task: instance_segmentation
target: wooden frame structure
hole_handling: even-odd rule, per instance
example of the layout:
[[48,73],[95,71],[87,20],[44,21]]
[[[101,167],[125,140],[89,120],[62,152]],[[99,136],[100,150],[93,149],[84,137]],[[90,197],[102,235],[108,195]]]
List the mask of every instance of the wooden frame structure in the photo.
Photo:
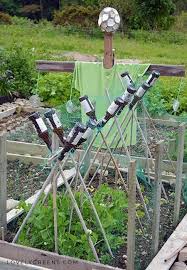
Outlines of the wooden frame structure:
[[[122,270],[122,269],[109,266],[92,262],[87,261],[67,256],[58,255],[55,253],[45,251],[18,245],[16,244],[11,244],[0,240],[0,270],[4,270],[2,267],[5,261],[8,265],[10,270],[15,270],[14,266],[19,265],[19,270],[25,270],[24,266],[30,265],[26,269],[31,270],[33,269],[32,266],[42,266],[42,269],[59,270],[116,270]],[[8,260],[6,261],[2,260],[1,258]],[[24,263],[23,268],[21,267]]]

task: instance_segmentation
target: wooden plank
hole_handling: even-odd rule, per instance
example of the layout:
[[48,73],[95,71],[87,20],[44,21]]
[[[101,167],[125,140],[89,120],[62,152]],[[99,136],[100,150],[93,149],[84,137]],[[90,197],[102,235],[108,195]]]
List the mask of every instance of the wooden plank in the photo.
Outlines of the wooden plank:
[[[21,215],[24,211],[22,208],[20,209],[14,209],[8,212],[7,215],[7,224],[9,223],[16,218]],[[64,171],[65,176],[68,181],[75,175],[75,168],[72,168],[72,169]],[[27,204],[33,204],[39,192],[38,190],[38,192],[29,198],[24,202]],[[60,175],[57,181],[57,187],[63,186],[64,182],[61,176]],[[45,189],[44,193],[47,194],[50,192],[51,188],[51,184],[50,183]]]
[[184,262],[182,261],[187,261],[187,247],[184,247],[179,253],[178,261]]
[[49,151],[45,145],[43,145],[31,143],[22,142],[14,141],[7,140],[7,152],[10,153],[23,155],[24,154],[28,154],[32,156],[38,156],[47,157],[47,156],[49,153]]
[[160,214],[161,196],[162,176],[162,165],[163,153],[164,141],[161,141],[157,143],[156,147],[156,151],[155,170],[155,180],[153,183],[154,187],[153,188],[154,192],[153,199],[153,211],[152,230],[152,254],[154,255],[157,253],[159,245],[159,238],[160,218]]
[[[39,155],[45,156],[45,153],[47,157],[48,150],[46,146],[42,145],[29,143],[21,142],[8,141],[8,159],[10,160],[14,160],[18,159],[24,162],[28,163],[32,162],[35,164],[41,164],[43,161],[44,163],[48,160],[45,158],[43,158]],[[169,171],[175,173],[176,171],[176,167],[177,163],[176,161],[172,161],[173,164],[175,168],[174,170],[171,165],[169,160],[163,160],[163,170],[165,171]],[[118,159],[121,167],[127,166],[129,164],[128,159],[125,155],[114,154],[115,159]],[[144,168],[146,168],[146,158],[142,157],[131,156],[133,160],[134,159]],[[103,157],[103,153],[99,153],[97,159],[102,162]],[[183,173],[187,172],[187,163],[183,163]],[[82,150],[78,149],[75,153],[75,157],[79,152],[82,156],[84,152],[84,150]],[[23,156],[23,155],[28,153],[32,154],[36,156]],[[107,153],[105,161],[111,157]],[[93,156],[97,152],[93,151],[91,152]],[[16,151],[18,151],[18,155],[17,156]],[[149,159],[149,162],[151,162],[151,159]]]
[[150,73],[155,70],[159,71],[162,77],[163,76],[171,76],[184,77],[185,75],[185,66],[183,65],[165,65],[155,64],[151,64],[148,70]]
[[17,160],[21,161],[26,164],[33,163],[31,164],[37,165],[42,164],[46,164],[48,160],[47,158],[43,158],[38,156],[22,155],[17,154],[7,153],[7,158],[9,161],[13,161]]
[[7,192],[7,160],[6,141],[6,135],[2,135],[4,136],[0,136],[0,228],[3,227],[4,227],[5,232],[7,228],[7,223],[6,221],[7,219],[6,214],[7,216],[6,210]]
[[129,168],[128,181],[128,223],[127,242],[127,270],[134,270],[135,256],[135,235],[136,227],[135,229],[136,211],[136,161],[131,161],[130,164]]
[[[151,121],[155,124],[162,125],[168,127],[177,127],[179,126],[181,122],[174,120],[157,119],[152,118],[151,117]],[[142,122],[144,121],[144,118],[142,117],[138,117],[138,120]],[[150,119],[146,117],[145,120],[148,122],[150,122]]]
[[11,115],[15,113],[17,106],[14,106],[14,107],[2,112],[0,112],[0,120],[2,120],[2,119]]
[[176,226],[179,220],[179,216],[181,199],[182,182],[183,165],[184,151],[184,147],[185,129],[185,124],[183,123],[179,126],[178,137],[178,146],[177,165],[176,180],[175,187],[175,191],[174,210],[174,217],[173,222],[174,226]]
[[13,260],[2,258],[0,258],[0,269],[3,270],[47,270],[46,268],[38,266],[36,266],[28,264],[25,263],[24,259],[21,261]]
[[164,245],[160,250],[146,269],[147,270],[169,270],[172,265],[177,257],[178,255],[178,253],[167,260],[164,260],[169,257],[170,257],[171,254],[175,254],[175,251],[179,248],[177,247],[181,247],[181,243],[185,245],[185,241],[187,240],[187,213],[176,229]]
[[25,247],[20,245],[0,241],[0,255],[1,257],[19,261],[25,260],[32,264],[36,263],[34,264],[40,263],[41,266],[45,266],[47,269],[60,270],[118,270],[122,270],[122,269],[109,266],[79,259],[68,256],[64,256],[60,255],[54,253],[36,249],[34,248]]
[[[74,72],[75,62],[57,61],[38,60],[37,62],[36,60],[36,69],[41,72]],[[185,75],[185,66],[183,65],[162,65],[152,64],[148,69],[147,73],[151,73],[154,70],[156,70],[160,72],[161,76],[173,76],[184,77]]]

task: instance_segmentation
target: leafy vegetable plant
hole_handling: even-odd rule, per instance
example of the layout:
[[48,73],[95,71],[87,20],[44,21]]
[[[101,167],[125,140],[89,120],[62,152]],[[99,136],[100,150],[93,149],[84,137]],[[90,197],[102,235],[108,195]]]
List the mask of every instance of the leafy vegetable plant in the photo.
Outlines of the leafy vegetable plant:
[[[114,253],[122,244],[126,243],[126,236],[127,212],[128,202],[126,194],[121,190],[114,189],[105,184],[104,183],[93,195],[93,200],[103,226],[106,231],[109,242]],[[72,207],[71,201],[68,195],[58,194],[57,200],[58,210],[58,239],[59,253],[62,254],[89,260],[94,260],[93,255],[88,243],[87,238],[83,230],[79,220],[74,209],[71,225],[70,222],[70,215]],[[52,197],[50,196],[46,205],[39,204],[35,209],[33,214],[24,230],[20,236],[19,243],[29,246],[51,251],[54,251],[53,218],[53,212]],[[106,245],[98,225],[96,221],[85,193],[76,192],[75,195],[77,201],[90,232],[93,241],[100,258],[103,263],[109,263],[111,258],[107,251]],[[26,211],[30,210],[28,206],[22,204]]]

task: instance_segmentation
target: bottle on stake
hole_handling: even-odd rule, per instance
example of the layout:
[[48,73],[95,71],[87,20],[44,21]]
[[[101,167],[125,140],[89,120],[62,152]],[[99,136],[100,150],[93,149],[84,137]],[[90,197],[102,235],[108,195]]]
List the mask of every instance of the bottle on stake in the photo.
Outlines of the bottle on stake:
[[65,154],[71,150],[71,149],[75,149],[78,145],[79,142],[86,130],[86,127],[83,125],[79,123],[76,123],[76,124],[70,132],[66,139],[66,142],[64,147],[59,157],[59,160],[63,160],[65,156]]
[[153,86],[153,85],[160,76],[160,73],[156,71],[153,71],[150,75],[146,81],[146,82],[150,87]]
[[98,124],[99,127],[104,127],[104,126],[110,119],[114,117],[123,105],[124,103],[123,99],[121,97],[117,97],[119,98],[115,98],[117,99],[113,101],[107,110],[107,111],[104,117]]
[[57,133],[57,135],[62,143],[63,144],[65,143],[64,132],[63,127],[57,115],[55,110],[53,109],[51,109],[45,113],[44,114],[49,125],[52,130],[56,135]]
[[94,120],[97,120],[95,112],[95,109],[88,97],[87,95],[80,97],[79,100],[81,104],[81,106],[84,111],[88,117]]
[[35,112],[37,113],[34,113],[29,116],[29,120],[31,120],[37,132],[39,137],[45,142],[50,151],[51,151],[51,149],[52,143],[50,138],[49,135],[47,128],[47,127],[44,122],[42,118],[39,113]]
[[124,103],[123,102],[123,106],[120,106],[122,107],[118,110],[117,115],[120,115],[122,111],[125,107],[127,105],[131,102],[133,97],[136,92],[136,90],[132,85],[128,85],[126,90],[122,96],[121,97]]
[[150,87],[147,83],[143,83],[138,89],[136,93],[135,94],[133,99],[129,105],[129,109],[131,110],[139,100],[141,100]]

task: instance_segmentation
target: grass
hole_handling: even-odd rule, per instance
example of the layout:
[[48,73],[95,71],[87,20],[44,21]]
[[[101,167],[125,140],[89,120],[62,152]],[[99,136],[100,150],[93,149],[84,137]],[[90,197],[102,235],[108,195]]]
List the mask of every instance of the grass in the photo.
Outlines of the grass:
[[[68,51],[78,51],[82,53],[94,54],[102,57],[103,53],[103,39],[99,38],[84,36],[78,33],[68,34],[61,29],[56,29],[51,26],[51,27],[8,25],[1,25],[0,30],[0,47],[8,47],[15,43],[19,43],[30,49],[35,48],[37,59],[64,59],[63,52]],[[177,43],[177,38],[173,39],[174,43],[170,42],[169,36],[173,33],[169,33],[165,35],[162,35],[159,41],[153,42],[154,38],[152,40],[148,39],[148,41],[142,40],[138,36],[138,39],[135,35],[135,39],[121,38],[119,34],[115,35],[114,42],[114,46],[116,49],[116,58],[124,58],[139,59],[145,63],[184,64],[187,68],[187,34],[183,34],[184,39],[181,45]],[[154,35],[151,33],[146,33],[147,37]]]

